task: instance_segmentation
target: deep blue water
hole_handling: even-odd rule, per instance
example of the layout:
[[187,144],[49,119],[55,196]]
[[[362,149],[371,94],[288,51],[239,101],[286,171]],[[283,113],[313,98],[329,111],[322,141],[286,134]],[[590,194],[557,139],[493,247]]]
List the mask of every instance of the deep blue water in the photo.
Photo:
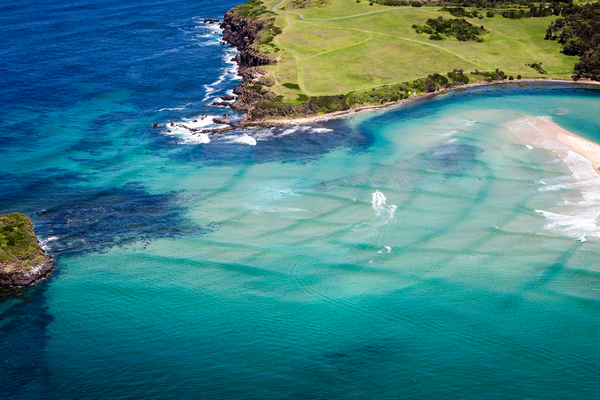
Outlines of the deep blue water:
[[[0,399],[193,398],[513,398],[598,398],[600,283],[600,178],[579,158],[564,163],[552,152],[525,144],[504,125],[527,116],[549,116],[562,127],[591,140],[600,140],[599,90],[565,84],[521,87],[489,87],[454,92],[402,107],[306,127],[240,131],[205,143],[187,132],[167,132],[172,122],[206,125],[202,116],[242,116],[209,104],[237,86],[233,50],[220,44],[217,27],[202,23],[203,17],[218,18],[237,3],[209,1],[26,1],[0,3],[0,32],[6,43],[0,50],[0,213],[17,211],[29,214],[45,248],[58,259],[53,276],[35,287],[0,291]],[[388,201],[377,206],[371,195],[378,188]]]

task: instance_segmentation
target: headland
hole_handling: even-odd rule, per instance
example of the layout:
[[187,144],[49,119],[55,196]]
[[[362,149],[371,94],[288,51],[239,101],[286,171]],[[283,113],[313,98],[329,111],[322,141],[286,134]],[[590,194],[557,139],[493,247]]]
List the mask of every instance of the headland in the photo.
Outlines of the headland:
[[32,223],[28,216],[20,213],[12,213],[10,214],[0,215],[0,288],[31,286],[48,276],[54,270],[51,256],[45,253],[35,235]]
[[240,53],[236,58],[242,80],[234,92],[238,96],[230,107],[246,113],[241,126],[272,126],[309,123],[343,116],[360,111],[380,109],[456,89],[485,84],[522,84],[591,78],[577,70],[579,55],[562,52],[554,27],[560,15],[575,12],[566,6],[555,10],[542,7],[524,11],[516,2],[514,6],[509,3],[501,8],[492,3],[482,2],[470,9],[439,3],[390,1],[358,2],[351,0],[283,0],[251,0],[228,11],[222,23],[223,41],[237,48]]

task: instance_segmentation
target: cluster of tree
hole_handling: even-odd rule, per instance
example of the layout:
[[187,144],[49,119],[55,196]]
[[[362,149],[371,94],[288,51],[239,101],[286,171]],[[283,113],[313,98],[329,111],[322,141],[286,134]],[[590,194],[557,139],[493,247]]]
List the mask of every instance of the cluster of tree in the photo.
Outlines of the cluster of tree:
[[252,119],[262,119],[268,117],[281,116],[306,115],[312,115],[320,113],[332,113],[334,112],[348,110],[351,106],[348,100],[348,95],[322,96],[309,97],[304,95],[300,95],[297,101],[284,101],[283,96],[278,96],[272,99],[263,99],[258,101],[253,109],[249,113]]
[[[528,11],[522,10],[514,10],[504,11],[500,13],[504,18],[515,19],[545,17],[553,15],[555,11],[551,8],[547,8],[541,3],[538,8],[533,4]],[[555,12],[560,13],[561,8],[557,8]]]
[[473,40],[481,42],[484,40],[480,37],[480,35],[487,32],[483,26],[478,27],[470,23],[464,19],[445,19],[441,16],[436,19],[431,18],[427,20],[426,24],[420,26],[415,24],[411,27],[418,33],[426,33],[431,35],[430,40],[441,40],[445,37],[455,36],[460,41],[464,41]]
[[[532,4],[528,11],[525,10],[487,11],[486,15],[488,18],[492,18],[497,14],[501,15],[505,18],[516,19],[538,17],[546,17],[554,14],[558,16],[562,8],[547,8],[543,3],[538,6]],[[439,11],[448,12],[454,17],[469,18],[477,18],[482,19],[484,18],[483,14],[476,10],[468,11],[461,7],[447,8],[449,7],[443,7]]]
[[438,89],[449,88],[460,85],[468,84],[470,80],[467,75],[464,74],[462,69],[460,70],[455,69],[452,71],[447,73],[447,77],[438,73],[428,75],[428,77],[421,80],[423,89],[422,91],[429,93],[438,90]]
[[[525,7],[530,8],[541,2],[539,0],[465,0],[443,1],[438,3],[438,5],[446,5],[467,7],[488,8],[504,8]],[[574,4],[572,0],[555,0],[551,1],[541,1],[544,8],[547,6],[553,9],[558,6],[559,11],[561,7]]]
[[450,8],[446,7],[442,7],[439,11],[451,13],[449,14],[453,16],[460,18],[477,18],[483,19],[483,16],[478,13],[480,12],[476,10],[468,11],[461,7]]
[[556,40],[563,45],[562,53],[573,56],[580,56],[580,61],[575,65],[573,76],[575,80],[582,78],[588,78],[593,80],[600,81],[600,2],[578,6],[573,5],[562,9],[561,14],[563,18],[559,18],[548,26],[545,39],[550,40]]
[[[541,2],[538,0],[449,0],[435,1],[430,0],[421,2],[422,5],[437,6],[450,6],[454,7],[459,6],[465,7],[490,8],[514,8],[515,6],[531,8],[533,7],[540,8],[535,5]],[[559,15],[561,8],[568,6],[573,4],[573,0],[554,0],[552,1],[542,1],[541,4],[545,10],[547,5],[555,15]],[[398,0],[369,0],[372,2],[383,5],[392,6],[410,6],[414,1]]]
[[[505,73],[497,68],[493,71],[479,71],[476,69],[470,73],[473,75],[479,75],[484,76],[485,80],[489,82],[491,82],[497,80],[504,80],[508,78],[509,80],[513,80],[515,78],[512,76],[508,77]],[[521,79],[521,75],[517,75],[517,79]]]

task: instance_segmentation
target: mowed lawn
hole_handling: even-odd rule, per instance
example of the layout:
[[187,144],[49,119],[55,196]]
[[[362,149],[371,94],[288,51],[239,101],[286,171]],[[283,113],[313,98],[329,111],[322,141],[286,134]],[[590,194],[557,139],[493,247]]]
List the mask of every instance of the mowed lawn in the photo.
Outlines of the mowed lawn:
[[[540,77],[540,73],[524,65],[541,62],[548,73],[547,77],[560,78],[569,78],[578,59],[560,54],[560,43],[544,40],[546,28],[555,17],[510,20],[502,17],[467,20],[476,25],[483,25],[490,33],[486,35],[483,44],[472,41],[461,42],[453,38],[440,41],[431,41],[428,34],[418,34],[411,28],[413,24],[424,24],[428,18],[455,18],[450,15],[433,9],[403,8],[392,11],[331,21],[307,21],[293,15],[280,14],[277,18],[280,24],[284,26],[283,33],[277,36],[274,42],[281,50],[278,64],[269,67],[277,82],[275,90],[289,98],[302,92],[308,95],[328,95],[366,89],[383,85],[411,80],[436,72],[445,73],[454,69],[462,69],[466,71],[501,69],[508,75],[528,77]],[[358,4],[351,0],[334,0],[330,7],[303,9],[285,9],[316,18],[331,18],[336,16],[335,10],[343,10],[342,15],[351,15],[375,10],[364,3]],[[282,87],[283,82],[299,84],[301,91],[292,90]],[[265,5],[277,4],[279,1],[266,1]]]

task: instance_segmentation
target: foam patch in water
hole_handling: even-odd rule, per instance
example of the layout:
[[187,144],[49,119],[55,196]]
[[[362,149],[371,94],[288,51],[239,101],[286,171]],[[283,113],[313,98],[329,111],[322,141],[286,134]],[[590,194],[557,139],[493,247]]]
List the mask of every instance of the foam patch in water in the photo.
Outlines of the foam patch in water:
[[547,123],[552,121],[549,117],[535,117],[521,120],[512,125],[509,129],[518,136],[529,141],[536,146],[556,153],[565,164],[570,172],[568,176],[535,182],[544,185],[538,188],[538,192],[554,192],[563,190],[579,192],[579,196],[574,198],[570,196],[556,206],[565,206],[568,210],[563,213],[540,210],[534,210],[546,218],[547,222],[544,228],[568,237],[574,238],[583,242],[586,237],[600,237],[600,227],[597,222],[600,212],[600,177],[596,172],[588,159],[572,150],[569,146],[547,139],[540,128],[540,122]]
[[222,70],[220,75],[216,81],[211,84],[204,85],[206,92],[205,96],[202,101],[205,102],[211,102],[217,100],[220,96],[215,96],[214,94],[222,90],[223,83],[241,79],[237,72],[237,64],[232,59],[239,53],[233,47],[227,50],[222,58],[226,65]]
[[384,214],[389,214],[389,218],[393,218],[395,212],[398,206],[394,205],[387,205],[386,202],[387,200],[383,193],[378,190],[372,194],[372,207],[376,212],[378,217]]
[[254,146],[258,145],[256,139],[244,133],[245,134],[239,135],[232,135],[226,138],[225,137],[225,142],[232,143],[244,144]]

